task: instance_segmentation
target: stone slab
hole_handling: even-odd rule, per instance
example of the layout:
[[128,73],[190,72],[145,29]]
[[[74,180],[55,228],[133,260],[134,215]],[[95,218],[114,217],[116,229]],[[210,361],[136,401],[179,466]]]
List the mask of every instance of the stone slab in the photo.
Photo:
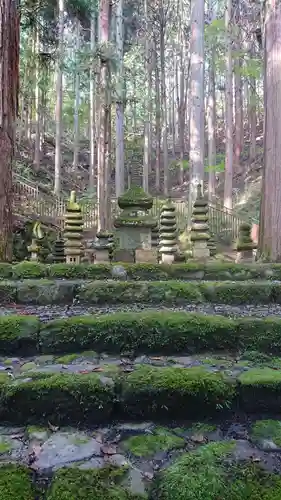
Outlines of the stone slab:
[[157,251],[156,249],[136,249],[135,254],[135,262],[138,263],[146,263],[157,264],[158,260],[158,256]]
[[116,250],[114,254],[114,261],[117,262],[121,262],[134,263],[135,261],[135,252],[131,250],[121,249],[117,250]]

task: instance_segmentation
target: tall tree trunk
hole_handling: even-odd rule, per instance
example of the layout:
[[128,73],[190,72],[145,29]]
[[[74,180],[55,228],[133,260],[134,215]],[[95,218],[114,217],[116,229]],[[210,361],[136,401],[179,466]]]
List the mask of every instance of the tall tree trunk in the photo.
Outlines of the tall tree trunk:
[[163,159],[164,181],[164,192],[165,196],[168,196],[169,188],[169,175],[168,152],[167,127],[167,108],[166,85],[165,62],[165,15],[163,1],[165,0],[161,0],[160,9],[160,59],[161,77],[160,81],[161,91],[162,118],[162,126],[163,132],[162,136],[163,140]]
[[75,52],[76,64],[75,78],[74,89],[74,132],[73,155],[73,171],[76,172],[78,167],[79,149],[79,117],[80,95],[80,79],[79,62],[80,40],[80,23],[78,19],[76,19],[76,48]]
[[98,145],[98,184],[97,188],[99,213],[98,218],[98,230],[102,231],[106,230],[107,222],[107,168],[108,140],[108,126],[109,112],[107,99],[108,95],[107,89],[108,67],[108,62],[106,53],[106,46],[109,40],[109,0],[100,0],[99,25],[99,42],[102,53],[101,55],[100,80],[100,93],[99,116],[99,134],[97,139]]
[[241,49],[241,29],[240,25],[241,21],[240,12],[240,0],[237,0],[235,7],[235,26],[236,30],[235,39],[235,45],[236,53],[234,61],[234,76],[235,116],[235,131],[234,136],[235,140],[234,145],[234,167],[236,172],[239,172],[240,168],[240,163],[241,155],[243,147],[244,131],[243,112],[243,93],[242,70],[242,60],[240,55]]
[[160,163],[161,157],[160,159],[161,151],[161,113],[160,90],[160,80],[158,60],[156,50],[156,46],[155,44],[154,53],[154,58],[155,80],[155,115],[156,123],[155,127],[156,131],[156,154],[155,177],[155,187],[157,192],[160,193]]
[[232,0],[227,0],[227,8],[225,14],[225,23],[227,39],[226,68],[226,144],[225,167],[224,201],[224,206],[229,209],[232,209],[232,192],[233,170],[233,85],[232,48],[231,18],[232,14]]
[[56,117],[56,129],[55,152],[55,172],[54,193],[59,196],[61,189],[61,150],[62,128],[62,109],[63,91],[62,87],[63,83],[63,73],[62,69],[63,57],[64,28],[64,0],[58,0],[58,34],[59,38],[58,42],[57,68],[56,75],[56,109],[55,113]]
[[0,261],[12,261],[12,255],[13,217],[12,212],[12,174],[14,154],[15,138],[15,130],[18,101],[19,77],[19,15],[17,9],[17,2],[13,0],[1,0],[0,9],[0,171],[1,175],[0,194]]
[[204,86],[204,0],[192,0],[191,5],[191,29],[190,52],[190,97],[191,101],[190,106],[190,123],[189,127],[190,141],[190,172],[191,176],[190,180],[189,197],[189,218],[196,195],[197,184],[201,184],[203,189],[204,177]]
[[146,68],[145,75],[145,110],[144,135],[144,143],[143,166],[143,188],[145,192],[149,193],[149,163],[150,159],[149,155],[150,145],[150,122],[151,118],[149,110],[149,103],[151,96],[149,95],[150,91],[149,82],[149,74],[151,70],[151,66],[150,57],[151,57],[150,50],[149,27],[148,20],[148,9],[147,0],[144,0],[144,14],[146,25],[145,50],[145,64]]
[[[92,193],[94,189],[95,179],[95,163],[96,141],[96,68],[93,62],[90,71],[90,94],[89,98],[90,104],[90,114],[89,118],[90,126],[90,154],[89,177],[89,189]],[[91,19],[91,28],[90,38],[92,58],[95,51],[95,47],[96,45],[95,41],[96,33],[96,21],[95,12],[92,12]]]
[[280,0],[267,0],[266,8],[265,27],[265,77],[264,81],[265,93],[265,101],[264,105],[265,113],[265,134],[264,157],[264,166],[260,236],[260,253],[272,261],[281,261],[281,220],[280,216],[281,196],[281,172],[280,168],[281,148],[281,115],[278,111],[281,105],[281,5]]
[[124,35],[123,18],[123,0],[118,0],[116,8],[116,47],[118,63],[117,75],[116,98],[116,152],[115,175],[115,181],[116,197],[119,197],[124,191],[124,180],[125,182],[124,165],[125,160],[124,157],[124,78],[123,73],[124,69],[123,58]]
[[35,61],[35,114],[35,135],[34,158],[34,169],[38,172],[40,168],[41,144],[41,108],[41,104],[40,99],[41,95],[39,83],[40,73],[40,41],[39,24],[37,21],[35,25],[34,31]]
[[208,104],[207,122],[208,134],[208,166],[209,170],[208,179],[208,193],[210,202],[215,196],[216,174],[216,108],[215,73],[215,47],[213,47],[209,64],[209,81]]

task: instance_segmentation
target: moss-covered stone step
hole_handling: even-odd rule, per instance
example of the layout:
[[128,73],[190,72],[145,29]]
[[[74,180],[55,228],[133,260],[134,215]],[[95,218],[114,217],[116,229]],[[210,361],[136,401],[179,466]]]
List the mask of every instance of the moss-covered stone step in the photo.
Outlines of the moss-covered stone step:
[[[155,422],[147,421],[136,423],[131,422],[104,427],[79,429],[75,428],[59,428],[49,423],[45,426],[26,426],[19,428],[1,426],[0,431],[0,498],[4,500],[113,500],[175,500],[217,500],[224,497],[226,490],[231,500],[279,500],[281,491],[280,438],[281,421],[277,420],[240,421],[236,419],[232,422],[220,422],[204,421],[192,423],[187,421],[159,427]],[[26,467],[27,456],[29,463]]]
[[212,303],[236,305],[243,304],[267,304],[272,303],[281,304],[281,283],[264,281],[222,282],[196,282],[190,283],[175,281],[98,281],[90,282],[67,280],[53,280],[39,279],[41,280],[7,281],[0,282],[0,303],[5,304],[11,303],[44,305],[53,304],[72,304],[75,299],[84,304],[120,304],[143,303],[156,305],[161,303],[173,305],[187,303],[201,303],[208,302]]
[[277,354],[281,354],[281,319],[277,318],[262,319],[248,318],[240,318],[232,319],[220,316],[209,316],[197,313],[162,312],[120,313],[98,316],[80,316],[47,322],[40,322],[36,317],[15,315],[0,317],[0,354],[22,355],[80,352],[88,349],[100,352],[131,353],[131,354],[162,353],[168,354],[181,353],[191,354],[206,351],[216,351],[225,350],[235,352],[248,349]]
[[74,374],[64,373],[64,368],[57,375],[43,370],[17,375],[2,373],[0,379],[1,386],[0,399],[0,419],[13,424],[34,423],[51,421],[57,424],[98,424],[120,419],[153,419],[161,421],[166,418],[182,419],[190,418],[197,419],[203,416],[218,416],[221,412],[237,410],[251,412],[279,412],[281,401],[281,379],[280,372],[269,368],[254,368],[246,371],[229,374],[202,367],[185,368],[175,367],[135,366],[134,369],[119,371],[111,370],[95,370],[92,374],[86,369]]
[[199,280],[239,280],[260,279],[281,280],[281,264],[238,264],[222,262],[214,262],[204,263],[193,261],[190,262],[170,265],[158,264],[127,264],[123,263],[111,265],[83,265],[51,264],[51,265],[29,262],[25,262],[13,265],[4,263],[0,264],[0,278],[5,279],[13,279],[17,280],[46,278],[57,279],[87,279],[94,280],[99,279],[122,278],[126,277],[133,280],[167,280],[171,279],[188,280],[192,279]]

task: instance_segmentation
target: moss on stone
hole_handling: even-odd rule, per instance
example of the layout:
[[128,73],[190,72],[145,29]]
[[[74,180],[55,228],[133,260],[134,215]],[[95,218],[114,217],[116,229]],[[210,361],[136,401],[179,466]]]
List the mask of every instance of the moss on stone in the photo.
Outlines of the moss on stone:
[[57,358],[56,359],[56,363],[63,364],[70,364],[77,359],[81,357],[81,355],[73,353],[74,354],[68,354],[61,356]]
[[153,434],[144,434],[136,436],[132,436],[127,439],[122,444],[125,450],[129,451],[133,454],[138,457],[143,457],[153,455],[157,452],[163,451],[167,451],[171,449],[183,448],[185,444],[184,439],[177,436],[171,432],[167,429],[163,428],[155,429]]
[[276,445],[281,446],[281,422],[277,420],[273,420],[269,419],[270,420],[262,420],[258,421],[252,426],[251,435],[253,441],[259,441],[264,439],[266,440],[271,439]]
[[224,443],[211,443],[201,447],[195,451],[184,455],[165,471],[160,473],[153,491],[152,498],[156,500],[215,500],[227,498],[229,500],[279,500],[281,493],[281,476],[267,473],[256,464],[244,462],[240,464],[236,462],[233,453],[236,445],[233,441]]
[[0,496],[1,500],[34,500],[35,496],[35,493],[32,482],[32,476],[30,471],[25,467],[18,465],[8,464],[10,465],[6,465],[0,466]]
[[207,411],[211,413],[224,409],[231,405],[234,394],[234,387],[218,373],[210,373],[200,367],[190,368],[179,368],[175,367],[157,368],[142,366],[127,376],[123,386],[122,399],[128,415],[141,415],[146,418],[150,418],[155,415],[161,414],[162,418],[165,414],[177,417],[184,414],[186,418],[196,413],[197,416]]
[[85,471],[73,467],[60,470],[56,473],[47,496],[47,500],[129,500],[141,500],[143,497],[139,495],[134,495],[118,483],[124,474],[124,471],[117,469],[110,468],[98,470],[93,470]]
[[6,437],[0,436],[0,455],[5,454],[12,450],[12,444],[8,437]]

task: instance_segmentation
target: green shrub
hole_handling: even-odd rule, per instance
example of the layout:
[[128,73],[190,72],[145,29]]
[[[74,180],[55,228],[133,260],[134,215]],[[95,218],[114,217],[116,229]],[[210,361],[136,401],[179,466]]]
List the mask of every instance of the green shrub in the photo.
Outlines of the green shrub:
[[53,279],[55,278],[72,279],[106,279],[110,278],[111,274],[111,268],[110,264],[106,265],[85,265],[81,264],[77,265],[69,264],[53,264],[48,267],[48,276]]
[[222,443],[210,443],[182,456],[158,475],[151,496],[152,500],[217,500],[221,499],[236,500],[278,500],[281,495],[281,478],[279,474],[268,473],[258,464],[244,460],[241,464],[235,457],[236,442],[224,442]]
[[11,316],[0,316],[0,352],[4,354],[14,354],[12,355],[20,354],[24,355],[36,353],[38,339],[38,335],[40,324],[37,318],[26,316],[15,315]]
[[111,416],[114,400],[114,387],[107,380],[101,381],[99,376],[95,374],[71,375],[73,374],[55,374],[48,377],[44,377],[21,383],[17,380],[9,384],[2,385],[0,404],[0,415],[2,419],[15,423],[36,423],[40,422],[45,423],[49,420],[54,423],[69,423],[90,422],[93,424],[104,422]]
[[144,497],[140,495],[134,495],[128,491],[124,487],[119,484],[124,475],[127,470],[108,468],[97,470],[81,470],[74,467],[72,468],[65,468],[56,472],[49,491],[47,495],[47,500],[135,500],[142,500]]
[[48,322],[42,325],[40,335],[40,341],[43,353],[66,352],[77,352],[82,350],[91,349],[98,351],[119,352],[129,351],[138,352],[163,352],[171,354],[173,352],[186,352],[190,353],[207,350],[229,349],[237,350],[240,343],[236,334],[235,321],[221,317],[209,316],[193,313],[147,312],[139,313],[118,313],[97,317],[93,316],[75,317]]
[[12,464],[4,464],[0,466],[0,496],[1,500],[34,500],[35,496],[34,488],[32,482],[32,474],[30,470],[26,467],[20,465]]
[[125,378],[122,384],[121,396],[122,406],[125,416],[141,418],[166,417],[184,418],[197,417],[206,414],[215,413],[220,410],[229,408],[232,404],[235,392],[234,386],[225,380],[221,374],[206,372],[203,367],[185,368],[170,367],[164,368],[158,368],[141,366]]

